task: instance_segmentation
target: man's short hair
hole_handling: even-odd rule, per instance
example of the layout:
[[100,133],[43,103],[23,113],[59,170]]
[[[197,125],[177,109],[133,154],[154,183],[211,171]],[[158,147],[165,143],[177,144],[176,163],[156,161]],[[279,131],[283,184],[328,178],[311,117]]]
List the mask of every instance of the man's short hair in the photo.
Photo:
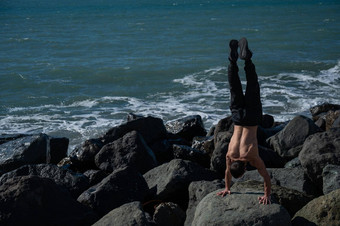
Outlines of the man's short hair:
[[245,172],[245,162],[241,161],[237,160],[239,161],[236,161],[232,162],[231,166],[230,167],[230,171],[231,175],[235,178],[240,178]]

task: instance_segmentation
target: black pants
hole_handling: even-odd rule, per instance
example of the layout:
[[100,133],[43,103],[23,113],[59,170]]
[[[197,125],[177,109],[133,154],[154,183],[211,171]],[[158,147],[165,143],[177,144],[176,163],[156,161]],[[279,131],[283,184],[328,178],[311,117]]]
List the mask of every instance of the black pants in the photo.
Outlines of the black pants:
[[253,126],[260,125],[262,120],[262,105],[260,97],[260,91],[257,74],[256,75],[255,66],[251,60],[246,60],[244,69],[246,75],[247,83],[245,95],[243,93],[242,87],[238,73],[239,69],[236,63],[230,63],[228,70],[228,77],[230,89],[231,99],[230,108],[232,115],[232,120],[236,125],[245,126]]

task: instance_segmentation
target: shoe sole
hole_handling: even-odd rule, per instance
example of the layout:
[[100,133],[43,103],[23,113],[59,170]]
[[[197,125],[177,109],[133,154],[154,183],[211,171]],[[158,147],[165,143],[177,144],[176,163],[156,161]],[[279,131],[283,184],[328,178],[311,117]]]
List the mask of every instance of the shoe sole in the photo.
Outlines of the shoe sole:
[[248,48],[248,43],[246,38],[241,38],[238,42],[240,48],[240,52],[239,57],[240,59],[244,60],[248,57],[247,56],[248,51],[250,51]]

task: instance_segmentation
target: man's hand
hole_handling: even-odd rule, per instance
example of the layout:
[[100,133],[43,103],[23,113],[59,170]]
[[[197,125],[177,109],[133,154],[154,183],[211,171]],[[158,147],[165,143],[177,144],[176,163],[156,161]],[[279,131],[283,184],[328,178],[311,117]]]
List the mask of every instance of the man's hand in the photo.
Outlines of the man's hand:
[[267,196],[265,195],[261,197],[258,197],[259,203],[264,205],[271,204],[270,197],[271,196]]
[[217,193],[217,195],[223,197],[227,194],[229,194],[230,196],[231,192],[230,190],[226,188],[227,189],[225,189],[222,191]]

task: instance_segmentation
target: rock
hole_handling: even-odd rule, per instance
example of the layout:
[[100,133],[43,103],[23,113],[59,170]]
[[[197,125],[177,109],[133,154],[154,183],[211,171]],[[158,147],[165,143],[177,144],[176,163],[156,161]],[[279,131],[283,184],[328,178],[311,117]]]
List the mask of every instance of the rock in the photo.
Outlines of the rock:
[[212,154],[211,159],[210,165],[210,169],[215,171],[218,172],[221,177],[224,177],[224,173],[226,168],[226,156],[228,149],[229,144],[232,134],[233,133],[227,132],[218,132],[217,136],[215,133],[215,139],[214,137],[215,142],[214,146],[215,148]]
[[[271,184],[277,185],[288,188],[297,190],[297,191],[305,193],[309,195],[317,195],[318,193],[317,189],[304,174],[303,168],[267,168],[268,173],[271,179]],[[256,169],[251,171],[246,171],[243,177],[238,179],[237,181],[242,182],[242,181],[253,180],[263,182],[263,179]]]
[[297,212],[292,220],[293,225],[333,225],[340,225],[340,188],[326,195],[317,198],[311,201],[305,206]]
[[21,138],[29,135],[27,134],[4,134],[0,135],[0,145],[9,141],[16,140],[16,139]]
[[326,120],[320,117],[315,123],[321,130],[325,131],[326,129]]
[[320,128],[310,119],[306,117],[302,116],[296,116],[293,120],[289,122],[287,126],[281,131],[268,139],[268,142],[278,154],[288,160],[290,160],[298,156],[299,152],[294,152],[294,148],[300,145],[302,145],[305,140],[308,136],[318,132],[320,132]]
[[311,180],[322,190],[322,171],[325,166],[329,164],[340,165],[340,128],[334,128],[324,132],[315,134],[309,137],[305,142],[299,156],[300,161],[306,173]]
[[266,128],[272,128],[274,124],[274,117],[270,115],[266,114],[262,116],[262,118],[261,127]]
[[192,141],[193,138],[197,136],[205,136],[207,133],[204,127],[204,125],[202,119],[200,115],[194,115],[192,116],[188,116],[181,119],[176,120],[168,122],[166,126],[167,131],[176,135],[183,138],[188,141]]
[[90,187],[91,186],[93,186],[101,182],[104,178],[108,176],[108,175],[105,171],[99,170],[89,170],[85,172],[84,171],[84,175],[89,178]]
[[158,164],[162,164],[170,161],[174,158],[173,155],[173,151],[172,146],[168,140],[164,139],[165,140],[160,140],[156,142],[155,142],[149,146],[155,155]]
[[210,158],[208,154],[203,151],[192,148],[188,146],[182,145],[173,145],[173,150],[174,158],[177,159],[189,160],[193,162],[195,162],[206,168],[209,168],[210,162]]
[[104,144],[107,144],[118,139],[122,137],[126,134],[132,131],[137,131],[138,133],[142,135],[148,145],[159,140],[163,140],[167,137],[167,132],[162,120],[160,119],[149,116],[147,117],[139,118],[128,122],[119,126],[113,128],[108,131],[102,138]]
[[332,126],[332,128],[340,128],[340,115],[334,122]]
[[301,162],[300,161],[298,157],[295,158],[285,164],[284,168],[298,168],[298,167],[302,168]]
[[286,123],[282,123],[274,126],[270,128],[265,128],[261,126],[258,126],[257,132],[257,136],[258,144],[265,147],[270,148],[271,148],[270,144],[268,142],[267,144],[267,139],[272,136],[273,136],[278,133],[282,130],[284,129],[284,128],[288,123],[287,121]]
[[126,203],[134,201],[143,201],[148,191],[148,187],[144,179],[140,173],[136,169],[129,167],[125,167],[127,168],[118,169],[114,171],[108,176],[105,178],[98,184],[91,187],[80,195],[77,200],[81,203],[91,208],[101,216],[105,215],[112,210]]
[[27,164],[33,164],[46,163],[46,156],[48,140],[48,136],[45,134],[35,135],[27,136],[10,141],[0,145],[0,170],[7,172],[11,170],[15,169]]
[[188,189],[189,191],[189,202],[186,214],[185,226],[191,226],[194,216],[196,209],[196,207],[201,200],[207,195],[212,192],[225,187],[224,182],[220,180],[215,180],[213,181],[195,181],[191,183],[190,184]]
[[63,189],[50,179],[33,176],[26,176],[22,177],[17,177],[9,178],[4,184],[0,185],[0,224],[3,225],[83,225],[90,225],[95,222],[96,216],[90,209],[82,205],[74,200],[67,191]]
[[338,118],[339,118],[340,114],[340,110],[336,110],[338,111],[331,111],[327,112],[326,117],[326,130],[328,130],[333,127],[334,121],[335,123]]
[[141,203],[137,201],[133,202],[127,203],[119,207],[114,209],[107,214],[94,224],[92,225],[95,226],[123,226],[121,225],[128,226],[147,226],[151,225],[147,216],[143,210],[142,207]]
[[209,137],[195,137],[193,140],[191,147],[195,149],[203,151],[209,155],[211,157],[214,150],[214,137],[212,136]]
[[144,118],[144,116],[139,115],[132,113],[128,113],[127,118],[127,122],[133,121],[134,120]]
[[49,141],[50,147],[48,151],[47,152],[47,156],[46,163],[51,164],[58,164],[61,160],[67,156],[68,147],[69,143],[69,139],[65,137],[59,137],[61,138],[55,137],[50,137]]
[[[272,197],[289,212],[290,216],[293,217],[295,213],[308,203],[310,201],[313,199],[313,196],[307,195],[306,194],[293,189],[291,189],[273,184],[271,187],[271,197]],[[236,191],[241,191],[241,192],[246,189],[252,189],[256,190],[263,191],[264,187],[262,183],[258,181],[248,180],[249,181],[241,182],[236,182],[236,183],[232,185],[232,189]]]
[[313,117],[314,117],[320,114],[321,113],[327,112],[331,110],[333,111],[338,110],[340,110],[340,105],[333,104],[327,103],[323,103],[323,104],[315,106],[311,108],[310,107],[310,111]]
[[39,176],[39,177],[52,179],[55,183],[62,186],[68,190],[75,199],[84,191],[89,188],[90,185],[87,177],[81,174],[72,172],[72,171],[66,169],[60,168],[55,165],[45,164],[40,164],[38,165],[26,165],[5,174],[0,177],[0,184],[4,184],[8,179],[19,176]]
[[104,145],[102,141],[99,139],[90,139],[85,141],[82,145],[75,148],[69,155],[73,164],[81,171],[85,171],[89,169],[94,169],[98,168],[96,167],[94,159],[95,157]]
[[214,132],[215,132],[216,125],[213,125],[208,132],[206,136],[211,137],[209,136],[214,136]]
[[267,168],[281,168],[284,166],[285,162],[285,160],[274,151],[270,149],[259,145],[258,147],[259,155]]
[[[227,136],[229,137],[228,142],[230,141],[231,136],[233,133],[234,124],[231,119],[231,116],[224,118],[219,121],[215,128],[214,135],[214,144],[215,148],[220,146],[222,145],[221,142],[223,143],[226,141],[222,139],[224,136],[223,134],[221,137],[220,133],[229,134],[231,134]],[[227,132],[229,133],[224,133]]]
[[143,138],[140,134],[135,131],[131,131],[122,137],[104,146],[95,157],[95,162],[98,168],[107,172],[111,172],[118,168],[122,168],[128,166],[134,167],[142,174],[153,168],[157,166],[156,158],[152,150],[148,147]]
[[155,212],[153,218],[154,222],[158,225],[167,226],[182,226],[185,220],[185,213],[177,204],[170,202],[165,202],[167,203],[162,203],[156,207]]
[[217,226],[221,225],[274,225],[278,226],[280,225],[284,226],[291,225],[289,214],[285,208],[278,204],[273,203],[270,205],[261,205],[258,201],[258,196],[263,195],[263,192],[258,190],[239,191],[235,192],[231,187],[233,194],[222,197],[216,195],[217,191],[210,193],[201,200],[197,207],[192,225],[198,226],[213,225]]
[[174,202],[181,205],[182,207],[187,205],[188,195],[188,187],[190,183],[194,181],[207,180],[212,180],[217,179],[217,175],[213,172],[209,170],[204,168],[197,164],[190,161],[178,159],[175,159],[167,163],[159,166],[149,171],[143,175],[150,189],[153,193],[154,198],[156,199]]
[[340,166],[338,165],[327,165],[323,170],[322,174],[323,180],[323,193],[326,194],[327,194],[335,190],[340,189]]

